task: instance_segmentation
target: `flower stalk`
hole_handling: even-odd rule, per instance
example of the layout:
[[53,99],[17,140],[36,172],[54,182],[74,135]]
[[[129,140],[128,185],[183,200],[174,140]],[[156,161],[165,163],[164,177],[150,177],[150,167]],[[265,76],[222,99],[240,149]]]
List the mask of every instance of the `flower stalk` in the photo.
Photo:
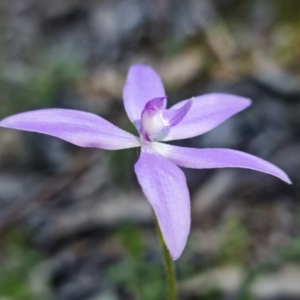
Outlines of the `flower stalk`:
[[164,260],[165,269],[166,277],[168,288],[168,300],[176,300],[177,298],[177,289],[175,271],[174,264],[172,258],[164,240],[162,233],[159,226],[157,218],[156,218],[154,214],[155,224],[160,243],[162,248]]

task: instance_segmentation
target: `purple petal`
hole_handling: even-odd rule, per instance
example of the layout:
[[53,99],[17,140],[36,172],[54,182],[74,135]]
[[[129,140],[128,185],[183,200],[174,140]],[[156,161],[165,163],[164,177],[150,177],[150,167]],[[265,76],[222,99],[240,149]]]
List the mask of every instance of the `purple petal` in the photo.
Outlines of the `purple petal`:
[[141,113],[145,106],[148,101],[152,99],[165,96],[164,88],[160,77],[151,67],[144,65],[133,65],[129,70],[126,81],[123,91],[123,96],[125,109],[130,120],[134,123],[136,127],[139,127],[139,121],[141,117]]
[[183,106],[178,109],[166,109],[162,110],[162,114],[163,120],[165,126],[172,126],[176,125],[182,121],[190,109],[192,105],[193,101],[192,100],[188,100]]
[[[251,101],[246,98],[228,94],[208,94],[203,96],[193,97],[193,105],[184,118],[178,125],[170,128],[168,132],[161,140],[165,141],[189,138],[199,135],[211,130],[230,117],[244,109],[250,105]],[[170,109],[177,109],[185,105],[188,100],[184,100],[175,105]]]
[[31,111],[14,115],[6,118],[0,122],[0,126],[10,128],[41,133],[57,137],[81,147],[94,147],[112,150],[136,147],[140,146],[140,144],[137,137],[117,127],[100,117],[91,113],[66,109],[45,109],[41,110]]
[[228,167],[234,167],[251,169],[275,176],[288,183],[291,184],[291,181],[284,171],[272,164],[262,159],[247,153],[235,150],[227,149],[200,149],[180,147],[159,143],[153,143],[153,147],[162,155],[172,161],[176,164],[183,167],[199,169],[221,168]]
[[174,164],[163,157],[154,150],[150,146],[142,147],[142,151],[139,159],[135,166],[135,170],[139,182],[155,213],[166,244],[173,259],[179,258],[186,244],[188,235],[190,230],[190,199],[185,177],[182,171]]

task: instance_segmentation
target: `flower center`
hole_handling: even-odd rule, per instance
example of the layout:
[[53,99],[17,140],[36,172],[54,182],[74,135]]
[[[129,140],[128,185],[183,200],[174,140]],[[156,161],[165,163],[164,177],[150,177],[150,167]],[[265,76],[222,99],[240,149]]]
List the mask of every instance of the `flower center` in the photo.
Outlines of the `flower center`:
[[141,116],[140,129],[141,143],[151,142],[154,138],[159,139],[163,138],[161,134],[166,135],[170,129],[180,123],[184,118],[189,111],[193,103],[193,99],[188,100],[184,101],[183,105],[179,108],[175,109],[174,108],[166,109],[166,97],[162,97],[158,98],[155,98],[147,102],[143,110]]
[[159,98],[155,98],[147,102],[144,109],[143,110],[141,116],[141,122],[140,133],[142,141],[143,142],[150,141],[163,130],[165,126],[164,125],[162,115],[162,109],[165,107],[166,97],[163,97]]

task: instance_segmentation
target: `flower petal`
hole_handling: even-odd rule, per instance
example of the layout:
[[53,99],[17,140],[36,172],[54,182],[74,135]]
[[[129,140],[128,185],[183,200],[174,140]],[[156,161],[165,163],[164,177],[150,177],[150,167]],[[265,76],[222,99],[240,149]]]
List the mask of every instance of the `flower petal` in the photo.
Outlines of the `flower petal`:
[[[167,134],[160,140],[165,141],[189,138],[199,135],[211,130],[230,117],[235,114],[246,108],[251,104],[250,100],[246,98],[228,94],[209,94],[201,96],[194,97],[192,106],[191,108],[181,122],[175,126],[170,128]],[[185,105],[188,100],[184,100],[175,105],[170,109],[177,109]]]
[[262,159],[247,153],[235,150],[227,149],[204,149],[188,148],[164,144],[155,142],[153,146],[160,154],[174,162],[176,164],[183,167],[199,169],[221,168],[228,167],[234,167],[251,169],[275,176],[288,183],[291,184],[291,181],[284,171],[272,164]]
[[94,114],[75,110],[63,109],[45,109],[26,112],[7,117],[0,122],[0,126],[10,128],[41,133],[57,137],[81,147],[94,147],[112,150],[136,147],[140,146],[140,144],[137,137],[119,128],[102,118]]
[[139,122],[141,118],[141,114],[147,102],[152,99],[165,96],[164,86],[163,85],[160,76],[150,67],[146,65],[133,65],[129,70],[126,81],[123,91],[123,96],[125,109],[129,118],[139,130]]
[[166,109],[162,110],[162,114],[163,122],[165,126],[174,126],[181,122],[184,118],[192,106],[193,100],[189,100],[185,102],[185,104],[178,109]]
[[173,259],[179,258],[186,244],[188,235],[190,230],[190,199],[185,177],[182,171],[174,164],[163,157],[149,146],[144,146],[139,159],[135,166],[135,170],[139,182],[155,213],[166,244]]

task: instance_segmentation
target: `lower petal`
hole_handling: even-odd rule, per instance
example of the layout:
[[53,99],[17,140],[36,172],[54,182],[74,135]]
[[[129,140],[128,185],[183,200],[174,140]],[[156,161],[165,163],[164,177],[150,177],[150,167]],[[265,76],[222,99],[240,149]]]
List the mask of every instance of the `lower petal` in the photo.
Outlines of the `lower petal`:
[[199,169],[221,168],[230,167],[245,168],[255,170],[275,176],[290,184],[291,181],[285,172],[271,163],[250,154],[235,150],[229,149],[206,149],[188,148],[169,145],[161,143],[153,143],[153,147],[162,155],[172,161],[176,164],[183,167]]
[[151,205],[156,215],[163,236],[171,255],[174,260],[180,256],[186,244],[188,235],[190,230],[190,199],[185,177],[182,171],[173,163],[162,156],[150,147],[143,147],[138,161],[135,165],[135,171],[139,182],[143,191]]

